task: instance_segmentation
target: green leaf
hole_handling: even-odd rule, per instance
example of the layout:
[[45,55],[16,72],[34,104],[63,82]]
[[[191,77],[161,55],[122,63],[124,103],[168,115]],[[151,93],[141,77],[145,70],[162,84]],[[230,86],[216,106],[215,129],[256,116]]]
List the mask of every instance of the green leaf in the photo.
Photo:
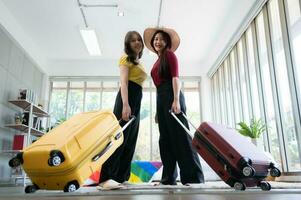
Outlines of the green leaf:
[[252,118],[250,122],[250,125],[247,125],[247,123],[242,121],[237,124],[241,127],[237,129],[236,129],[239,133],[245,136],[252,138],[259,138],[262,133],[266,131],[267,128],[263,121],[261,119],[255,120],[257,119]]

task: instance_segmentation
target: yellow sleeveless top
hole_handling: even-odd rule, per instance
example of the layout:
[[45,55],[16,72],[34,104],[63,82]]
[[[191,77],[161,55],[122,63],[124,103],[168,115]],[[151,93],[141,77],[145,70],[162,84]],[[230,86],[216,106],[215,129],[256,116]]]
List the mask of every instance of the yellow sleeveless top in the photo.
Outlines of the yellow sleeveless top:
[[129,80],[134,82],[142,86],[144,81],[146,80],[147,76],[147,75],[142,64],[135,65],[132,63],[127,61],[127,55],[124,55],[120,58],[119,63],[119,67],[128,67],[129,71],[128,74],[128,78]]

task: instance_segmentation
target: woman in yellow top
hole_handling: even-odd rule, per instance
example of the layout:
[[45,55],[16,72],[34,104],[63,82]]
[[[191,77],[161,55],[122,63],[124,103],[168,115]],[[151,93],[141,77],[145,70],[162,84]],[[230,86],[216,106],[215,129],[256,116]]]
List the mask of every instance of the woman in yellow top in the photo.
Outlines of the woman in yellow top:
[[104,164],[101,170],[100,181],[100,186],[106,189],[114,189],[122,187],[121,183],[125,182],[129,179],[132,159],[135,149],[139,129],[140,113],[140,109],[142,97],[142,85],[147,76],[142,65],[140,63],[139,59],[141,58],[144,46],[141,35],[135,31],[130,31],[125,35],[124,47],[125,55],[122,56],[119,61],[121,85],[115,101],[114,113],[118,119],[123,119],[123,121],[128,121],[130,116],[133,115],[137,117],[124,132],[124,142]]

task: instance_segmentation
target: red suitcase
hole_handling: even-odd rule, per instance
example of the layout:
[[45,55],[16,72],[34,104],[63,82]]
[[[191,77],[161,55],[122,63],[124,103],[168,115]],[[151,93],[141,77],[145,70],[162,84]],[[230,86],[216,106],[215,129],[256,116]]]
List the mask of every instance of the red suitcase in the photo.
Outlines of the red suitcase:
[[[219,175],[222,180],[230,186],[235,188],[237,190],[244,190],[248,187],[258,186],[263,190],[270,190],[271,186],[265,179],[269,173],[274,177],[278,177],[282,174],[279,169],[275,167],[275,163],[272,163],[266,155],[260,150],[249,140],[245,137],[239,134],[235,129],[227,128],[221,125],[207,122],[203,122],[196,131],[192,141],[193,145],[201,156],[215,172]],[[183,115],[195,129],[194,125],[188,120],[184,113]],[[172,114],[180,124],[181,123],[173,113]],[[187,131],[185,132],[190,133],[188,129],[182,126]]]

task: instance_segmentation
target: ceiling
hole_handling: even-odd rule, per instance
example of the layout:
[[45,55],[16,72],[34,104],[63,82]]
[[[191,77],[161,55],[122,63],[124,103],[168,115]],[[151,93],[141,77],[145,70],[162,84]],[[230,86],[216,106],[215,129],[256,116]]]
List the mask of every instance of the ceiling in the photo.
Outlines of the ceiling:
[[[123,51],[123,42],[125,33],[130,30],[136,30],[142,34],[146,27],[157,25],[161,0],[81,0],[80,2],[86,4],[119,4],[125,13],[124,17],[117,17],[117,8],[107,7],[96,7],[84,8],[88,26],[96,30],[103,56],[95,57],[89,55],[79,33],[79,28],[85,25],[78,5],[77,0],[0,0],[0,23],[26,51],[47,75],[106,76],[118,75],[117,61]],[[180,71],[183,75],[192,76],[205,74],[214,63],[237,30],[248,13],[259,0],[162,0],[161,14],[159,25],[174,28],[181,37],[181,44],[176,53],[180,63]],[[151,68],[151,64],[157,57],[145,49],[143,59],[142,59],[148,72]]]

